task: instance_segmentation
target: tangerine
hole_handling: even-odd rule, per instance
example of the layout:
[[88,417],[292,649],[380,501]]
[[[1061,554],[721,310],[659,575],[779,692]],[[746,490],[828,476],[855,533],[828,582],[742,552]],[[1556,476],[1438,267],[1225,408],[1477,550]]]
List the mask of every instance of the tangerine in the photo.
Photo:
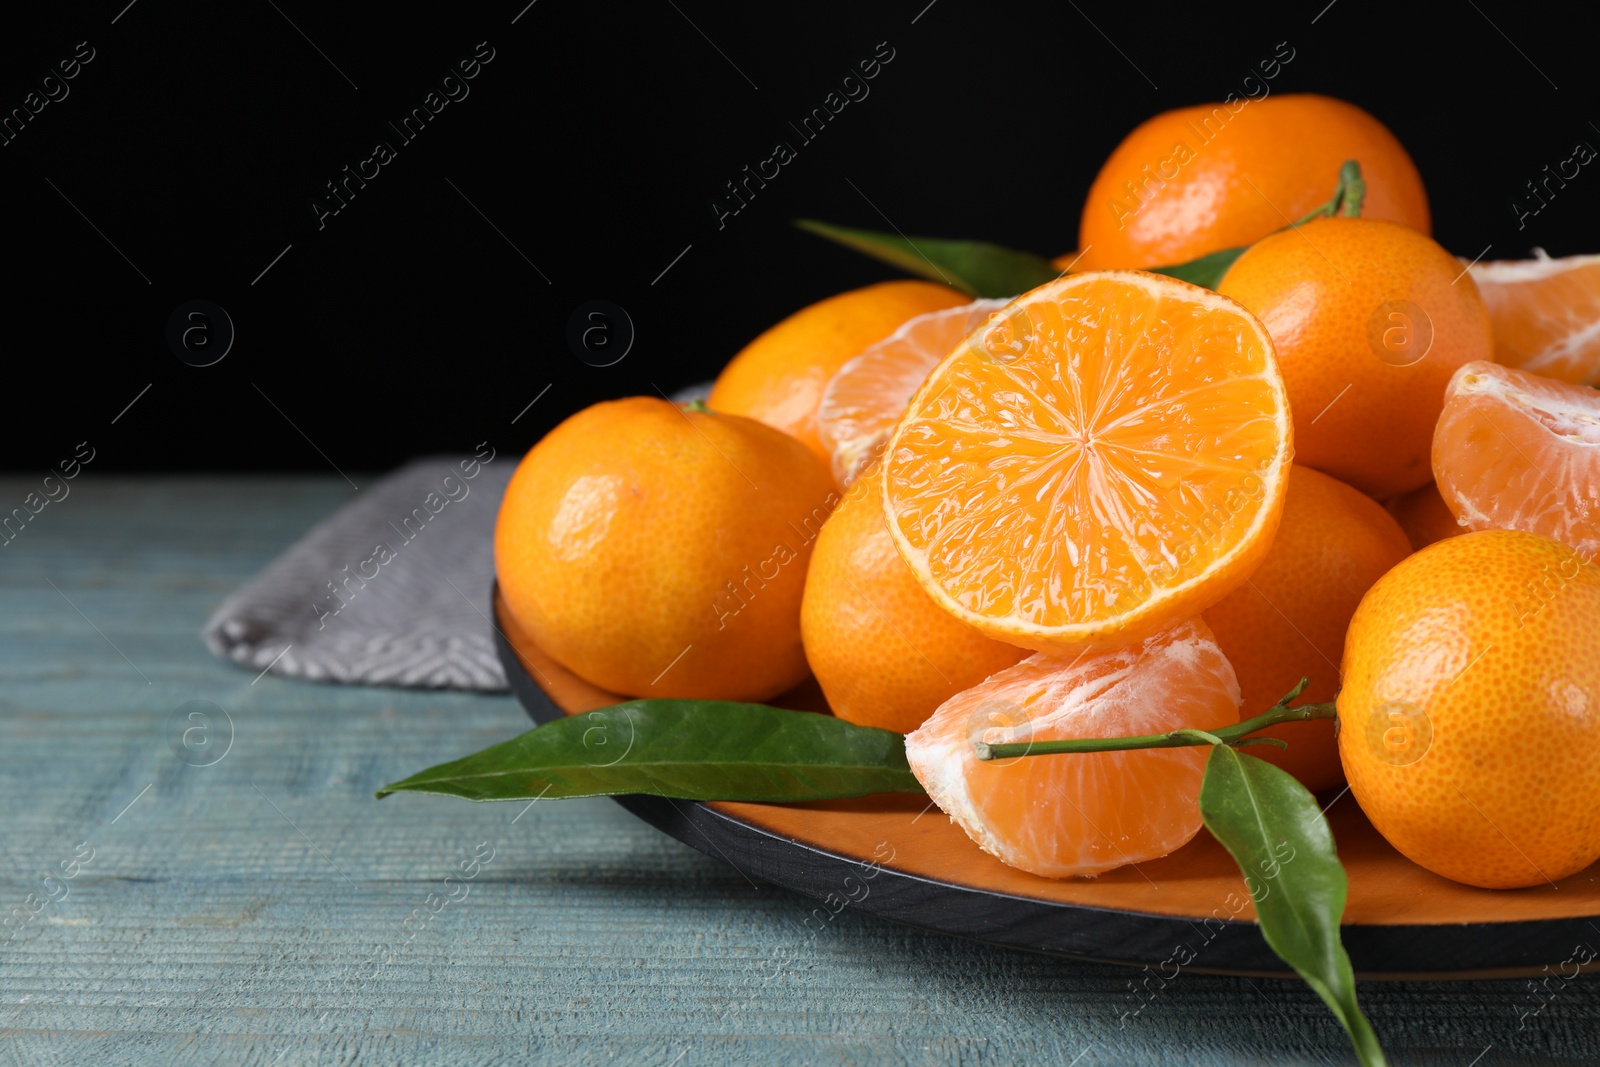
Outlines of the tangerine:
[[[1205,612],[1205,619],[1236,672],[1247,715],[1265,711],[1303,678],[1310,680],[1300,699],[1304,702],[1332,701],[1340,685],[1339,667],[1348,623],[1367,588],[1412,551],[1404,531],[1379,504],[1352,487],[1298,463],[1291,468],[1282,519],[1269,553],[1244,584]],[[1309,790],[1319,791],[1339,784],[1343,778],[1331,720],[1284,723],[1263,733],[1287,741],[1287,750],[1263,745],[1250,752],[1294,774]]]
[[1357,160],[1366,182],[1365,217],[1395,222],[1426,235],[1431,231],[1428,202],[1417,168],[1394,135],[1367,111],[1344,101],[1316,94],[1286,94],[1171,110],[1143,122],[1117,146],[1093,182],[1083,210],[1079,234],[1083,256],[1076,269],[1139,268],[1179,264],[1222,249],[1248,245],[1306,215],[1331,197],[1343,162]]
[[1444,501],[1435,482],[1431,480],[1421,487],[1388,499],[1384,505],[1406,533],[1414,550],[1419,550],[1437,541],[1466,532]]
[[1492,347],[1487,311],[1473,284],[1454,257],[1425,235],[1390,222],[1342,217],[1323,219],[1265,238],[1246,251],[1225,274],[1217,290],[1241,303],[1260,318],[1273,340],[1294,415],[1296,459],[1379,499],[1421,486],[1428,480],[1431,439],[1451,374],[1464,363],[1489,357]]
[[523,458],[506,489],[495,529],[496,570],[505,605],[542,650],[593,685],[628,696],[764,701],[806,678],[799,619],[805,574],[816,536],[837,500],[825,464],[795,439],[752,419],[680,407],[656,398],[638,397],[595,404],[560,423]]
[[1436,874],[1471,885],[1497,889],[1544,885],[1584,869],[1600,856],[1600,570],[1570,548],[1546,537],[1515,530],[1491,530],[1445,539],[1408,557],[1370,588],[1351,621],[1343,660],[1344,686],[1337,699],[1340,755],[1352,792],[1375,827],[1399,852]]
[[807,659],[835,715],[854,723],[906,732],[916,729],[941,703],[1022,658],[1024,650],[989,638],[942,610],[923,590],[895,549],[887,528],[880,495],[870,481],[856,484],[823,527],[811,557],[801,610],[801,626]]

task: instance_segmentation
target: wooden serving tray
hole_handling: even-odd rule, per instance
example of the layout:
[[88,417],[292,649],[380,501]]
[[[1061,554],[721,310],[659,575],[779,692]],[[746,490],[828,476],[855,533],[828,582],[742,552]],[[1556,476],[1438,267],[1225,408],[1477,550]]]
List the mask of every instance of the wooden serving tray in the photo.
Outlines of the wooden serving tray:
[[[815,914],[818,923],[847,906],[929,929],[1016,948],[1115,963],[1202,972],[1285,976],[1288,970],[1261,938],[1240,872],[1222,846],[1203,829],[1188,845],[1163,858],[1090,878],[1050,880],[1007,866],[981,850],[923,796],[886,794],[850,800],[785,804],[680,801],[646,796],[617,796],[620,805],[670,835],[757,878],[822,900]],[[1341,937],[1361,977],[1502,977],[1528,974],[1595,956],[1594,949],[1574,956],[1583,944],[1600,944],[1600,863],[1552,885],[1516,890],[1480,890],[1433,875],[1400,855],[1374,830],[1348,792],[1332,800],[1327,813],[1351,884]],[[588,684],[544,654],[517,626],[494,590],[497,646],[512,689],[536,723],[604,707],[625,699]],[[820,692],[813,682],[773,702],[779,706],[826,712]]]

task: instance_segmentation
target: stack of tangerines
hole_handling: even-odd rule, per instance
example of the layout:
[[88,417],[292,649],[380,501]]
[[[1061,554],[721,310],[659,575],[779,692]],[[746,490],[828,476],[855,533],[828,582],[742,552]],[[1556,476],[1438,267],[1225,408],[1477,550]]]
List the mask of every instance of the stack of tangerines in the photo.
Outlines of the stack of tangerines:
[[[986,851],[1039,875],[1088,875],[1168,853],[1196,834],[1203,749],[1158,749],[978,762],[971,742],[1113,736],[1228,725],[1270,706],[1305,675],[1307,700],[1338,700],[1338,719],[1277,727],[1287,749],[1253,748],[1319,791],[1347,783],[1377,829],[1406,856],[1448,878],[1495,888],[1554,882],[1600,857],[1600,393],[1600,257],[1466,264],[1432,241],[1425,189],[1407,152],[1371,114],[1323,96],[1277,96],[1249,104],[1167,178],[1143,164],[1170,159],[1214,109],[1169,111],[1137,128],[1096,178],[1061,277],[1008,301],[979,301],[929,281],[886,282],[824,300],[773,326],[732,359],[703,406],[639,397],[599,404],[566,420],[528,454],[509,487],[495,538],[505,604],[547,653],[589,682],[627,696],[770,701],[814,675],[838,717],[906,733],[911,765],[930,794]],[[1358,160],[1366,185],[1360,215],[1286,225],[1318,205],[1344,160]],[[1148,270],[1247,245],[1213,291]]]

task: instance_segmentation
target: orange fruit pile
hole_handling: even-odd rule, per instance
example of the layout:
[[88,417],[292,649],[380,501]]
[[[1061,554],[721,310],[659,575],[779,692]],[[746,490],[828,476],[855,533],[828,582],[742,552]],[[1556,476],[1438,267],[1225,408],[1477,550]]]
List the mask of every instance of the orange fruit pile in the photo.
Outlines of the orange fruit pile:
[[[1040,876],[1087,876],[1166,854],[1195,836],[1205,747],[979,760],[973,745],[1221,728],[1267,709],[1305,676],[1305,701],[1337,701],[1338,719],[1275,727],[1287,749],[1251,748],[1318,791],[1348,785],[1378,831],[1418,865],[1470,885],[1507,888],[1558,880],[1600,859],[1600,436],[1600,255],[1469,264],[1431,239],[1428,200],[1410,156],[1374,115],[1330,97],[1290,94],[1164,112],[1132,131],[1101,168],[1082,210],[1078,249],[1053,261],[1062,276],[1008,300],[979,300],[926,281],[883,282],[821,300],[768,328],[727,363],[703,408],[641,397],[596,405],[566,420],[528,453],[507,490],[496,531],[497,571],[506,607],[545,653],[593,684],[625,695],[769,701],[813,675],[837,717],[903,732],[912,769],[933,799],[984,851]],[[1145,270],[1243,248],[1211,290]],[[1335,192],[1338,214],[1293,225]]]

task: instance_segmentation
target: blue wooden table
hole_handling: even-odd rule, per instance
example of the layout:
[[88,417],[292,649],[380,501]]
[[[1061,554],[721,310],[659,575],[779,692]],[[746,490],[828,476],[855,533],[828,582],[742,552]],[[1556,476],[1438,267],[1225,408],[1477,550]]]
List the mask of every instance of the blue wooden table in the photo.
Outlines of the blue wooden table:
[[[293,1064],[374,1063],[887,1064],[1349,1063],[1343,1035],[1311,991],[1289,981],[1148,973],[1005,951],[842,912],[813,939],[802,924],[813,906],[661,835],[605,800],[487,806],[417,795],[374,801],[375,787],[522,731],[530,725],[512,698],[326,685],[257,676],[209,657],[197,633],[217,601],[352,493],[341,478],[129,478],[89,475],[0,551],[0,910],[13,918],[0,951],[0,1063]],[[1600,984],[1553,973],[1543,981],[1367,983],[1361,991],[1368,1013],[1397,1063],[1468,1065],[1600,1062]],[[36,479],[0,478],[0,512],[22,502]]]

